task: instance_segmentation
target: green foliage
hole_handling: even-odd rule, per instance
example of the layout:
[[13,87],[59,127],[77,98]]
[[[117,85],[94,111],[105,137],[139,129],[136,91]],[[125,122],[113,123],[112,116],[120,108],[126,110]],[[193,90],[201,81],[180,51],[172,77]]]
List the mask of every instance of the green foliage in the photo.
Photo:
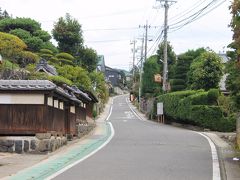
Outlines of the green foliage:
[[60,53],[55,56],[59,59],[64,59],[72,61],[74,60],[74,58],[71,54],[65,53]]
[[7,18],[0,21],[0,31],[9,33],[8,32],[15,29],[22,29],[27,31],[31,33],[31,34],[36,31],[41,29],[40,24],[34,20],[29,18],[17,18],[13,19],[11,18]]
[[0,8],[0,20],[7,18],[10,18],[9,13],[5,10],[2,12],[1,6]]
[[33,64],[39,61],[39,56],[36,54],[29,51],[22,51],[16,59],[17,60],[17,64],[21,65],[20,66],[20,67],[24,68],[25,66],[29,64]]
[[4,70],[5,69],[19,69],[19,66],[16,64],[15,64],[8,60],[4,60],[2,64],[0,64],[0,71]]
[[156,83],[154,80],[154,75],[160,73],[160,65],[159,67],[157,56],[152,56],[144,63],[143,72],[144,72],[142,76],[142,94],[145,95],[146,93],[150,93],[152,94],[156,93],[160,90],[161,86],[160,83]]
[[191,65],[190,70],[188,74],[189,81],[188,82],[191,88],[194,89],[203,89],[208,90],[212,88],[218,88],[219,82],[222,75],[223,68],[220,57],[213,52],[204,52],[206,53],[202,53],[199,57],[195,59]]
[[0,32],[0,53],[3,57],[7,57],[9,58],[17,56],[27,47],[25,43],[20,39],[16,36],[9,34]]
[[217,101],[220,95],[220,93],[218,89],[210,89],[208,92],[208,99],[209,103],[213,104],[217,104]]
[[54,25],[54,30],[53,28],[52,33],[54,38],[58,43],[59,50],[62,52],[66,52],[71,54],[73,55],[77,55],[80,48],[81,49],[82,48],[83,40],[81,26],[77,20],[72,18],[69,14],[66,14],[65,18],[61,17],[58,20]]
[[42,39],[43,42],[47,42],[51,39],[51,35],[46,31],[42,30],[38,30],[34,32],[33,31],[33,36],[37,37],[41,39]]
[[90,72],[94,71],[95,70],[97,66],[98,60],[97,52],[91,48],[86,48],[88,47],[81,49],[79,53],[79,58],[77,60],[77,64],[84,68]]
[[[174,65],[176,62],[176,55],[174,51],[173,52],[173,48],[170,44],[170,42],[168,42],[167,45],[167,57],[168,61],[167,59],[168,63],[168,79],[172,79],[174,71]],[[163,62],[164,58],[164,43],[163,41],[160,45],[159,43],[159,49],[157,51],[158,59],[161,59]]]
[[103,73],[102,72],[98,72],[94,71],[90,73],[89,76],[91,80],[93,87],[94,88],[96,93],[104,103],[106,103],[108,99],[109,95],[107,87],[105,82],[105,78]]
[[57,71],[58,71],[59,76],[62,76],[68,79],[73,82],[73,83],[79,87],[82,87],[88,90],[91,90],[91,81],[88,75],[88,72],[84,69],[80,67],[74,67],[69,65],[65,65],[61,67],[58,67]]
[[48,76],[48,80],[49,80],[56,84],[57,85],[59,85],[66,84],[70,86],[73,85],[72,81],[71,81],[68,79],[61,76]]
[[48,49],[52,51],[52,52],[56,54],[57,52],[58,54],[58,49],[51,43],[53,42],[48,41],[50,42],[43,42],[42,46],[41,44],[42,49]]
[[30,38],[31,38],[31,36],[30,32],[27,31],[22,29],[15,29],[10,31],[9,32],[9,33],[18,37],[23,40]]
[[[165,94],[158,97],[158,102],[164,102],[164,111],[166,115],[170,118],[174,119],[176,121],[187,123],[200,126],[205,128],[209,128],[213,130],[224,131],[233,131],[235,128],[235,119],[233,115],[229,115],[226,118],[221,106],[215,106],[212,102],[212,94],[216,94],[213,89],[211,92],[206,92],[202,90],[196,91],[181,91]],[[215,99],[217,97],[214,95]]]
[[25,39],[25,43],[27,44],[28,48],[28,50],[32,51],[37,52],[41,49],[43,48],[43,40],[37,37],[30,37],[32,38]]
[[73,63],[74,59],[74,58],[71,54],[65,53],[60,53],[55,56],[58,60],[58,62],[62,65],[74,65],[74,61]]

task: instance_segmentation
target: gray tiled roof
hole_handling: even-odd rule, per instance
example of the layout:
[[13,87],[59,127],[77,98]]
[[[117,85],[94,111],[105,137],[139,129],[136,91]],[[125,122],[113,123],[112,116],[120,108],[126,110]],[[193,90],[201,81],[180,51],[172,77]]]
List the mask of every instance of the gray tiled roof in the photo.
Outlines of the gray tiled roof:
[[36,69],[37,73],[39,71],[43,71],[49,74],[53,75],[57,75],[57,71],[56,70],[53,66],[49,65],[45,59],[41,59],[37,65],[36,64]]
[[56,88],[56,85],[50,81],[46,80],[0,80],[0,90],[52,90]]

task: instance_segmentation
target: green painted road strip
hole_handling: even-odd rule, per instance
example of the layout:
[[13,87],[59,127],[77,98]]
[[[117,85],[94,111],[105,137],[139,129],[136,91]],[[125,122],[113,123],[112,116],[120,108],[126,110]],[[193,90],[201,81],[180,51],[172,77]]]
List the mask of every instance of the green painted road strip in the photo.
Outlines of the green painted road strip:
[[[93,154],[99,150],[103,147],[110,141],[114,134],[114,131],[110,122],[105,122],[102,128],[104,129],[102,134],[97,138],[93,138],[89,137],[87,143],[83,144],[79,143],[77,146],[63,154],[61,157],[59,156],[56,158],[51,160],[47,160],[43,163],[40,163],[30,168],[28,168],[19,172],[15,175],[14,175],[8,178],[11,180],[17,180],[21,179],[28,180],[35,180],[50,179],[57,176],[58,175],[53,175],[65,168],[66,170],[73,166],[70,166],[78,163],[85,159],[85,157],[91,156]],[[52,177],[50,178],[47,177]]]

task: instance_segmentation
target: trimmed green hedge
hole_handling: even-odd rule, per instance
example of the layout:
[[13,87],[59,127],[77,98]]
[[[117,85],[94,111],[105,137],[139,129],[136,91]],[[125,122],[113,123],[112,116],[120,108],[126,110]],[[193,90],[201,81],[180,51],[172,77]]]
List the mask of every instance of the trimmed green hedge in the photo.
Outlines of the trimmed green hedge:
[[164,102],[164,111],[167,116],[176,121],[181,122],[187,123],[200,126],[204,128],[208,128],[212,130],[223,131],[235,131],[235,120],[234,116],[224,117],[223,109],[219,106],[216,106],[216,104],[219,94],[218,90],[211,90],[207,92],[200,90],[197,91],[180,91],[172,93],[165,94],[158,97],[157,102]]

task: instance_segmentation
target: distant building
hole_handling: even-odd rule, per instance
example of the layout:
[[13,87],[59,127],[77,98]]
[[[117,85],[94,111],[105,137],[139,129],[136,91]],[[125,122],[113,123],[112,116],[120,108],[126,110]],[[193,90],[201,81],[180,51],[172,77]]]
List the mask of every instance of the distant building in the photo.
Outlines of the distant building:
[[99,55],[98,58],[97,71],[100,71],[104,73],[105,75],[105,68],[106,70],[105,64],[105,60],[103,55]]

